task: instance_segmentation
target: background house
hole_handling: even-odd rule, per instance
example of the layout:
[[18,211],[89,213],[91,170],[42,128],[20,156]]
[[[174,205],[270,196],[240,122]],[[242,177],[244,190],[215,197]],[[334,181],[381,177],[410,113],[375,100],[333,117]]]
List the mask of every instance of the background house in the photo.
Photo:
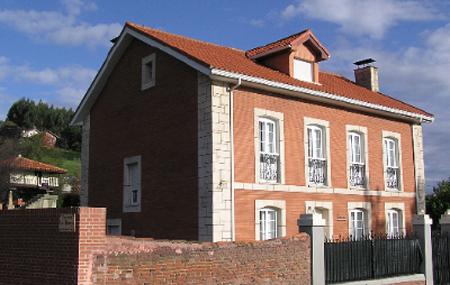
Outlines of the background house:
[[116,233],[150,237],[217,241],[269,239],[298,233],[297,220],[302,213],[313,211],[321,214],[327,225],[327,234],[360,236],[373,231],[397,235],[410,231],[412,214],[424,210],[424,177],[422,124],[434,121],[432,114],[379,92],[378,71],[371,60],[356,62],[355,82],[341,76],[320,70],[320,62],[329,59],[330,53],[309,29],[260,47],[245,51],[216,45],[133,24],[127,23],[77,110],[72,124],[83,124],[81,203],[85,205],[107,207],[108,228]]
[[11,194],[13,198],[13,203],[15,207],[37,208],[56,208],[56,203],[58,196],[54,195],[60,186],[59,181],[59,176],[68,172],[64,169],[20,156],[1,161],[0,165],[2,176],[2,182],[3,204],[9,207]]

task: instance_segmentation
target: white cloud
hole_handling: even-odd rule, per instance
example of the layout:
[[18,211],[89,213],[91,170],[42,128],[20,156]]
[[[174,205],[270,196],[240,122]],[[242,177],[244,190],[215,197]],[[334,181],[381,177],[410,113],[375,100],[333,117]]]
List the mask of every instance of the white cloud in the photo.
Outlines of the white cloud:
[[297,17],[303,17],[330,22],[339,25],[343,32],[356,35],[368,35],[374,38],[381,38],[388,29],[403,21],[423,21],[432,20],[442,17],[436,11],[436,9],[427,4],[430,2],[413,0],[402,1],[396,0],[343,0],[339,1],[331,0],[300,0],[295,3],[288,5],[281,13],[282,20],[290,20]]
[[[0,81],[12,80],[21,83],[49,86],[51,91],[47,92],[46,97],[55,97],[52,101],[56,102],[60,105],[70,107],[76,107],[82,97],[93,79],[97,71],[92,69],[77,65],[73,65],[56,68],[48,68],[36,69],[28,65],[14,65],[5,57],[0,57]],[[3,100],[6,93],[3,91],[3,98],[0,88],[0,101]]]
[[249,21],[249,24],[254,27],[260,28],[264,26],[265,25],[265,21],[261,19],[253,19]]
[[92,24],[83,22],[78,20],[78,16],[84,11],[91,11],[96,9],[95,4],[78,0],[67,0],[63,1],[65,12],[53,11],[19,10],[0,10],[0,23],[11,26],[18,31],[23,33],[35,40],[46,40],[56,44],[76,46],[85,45],[91,47],[100,46],[98,45],[106,46],[110,44],[109,40],[116,36],[120,31],[121,25],[117,23],[99,24]]

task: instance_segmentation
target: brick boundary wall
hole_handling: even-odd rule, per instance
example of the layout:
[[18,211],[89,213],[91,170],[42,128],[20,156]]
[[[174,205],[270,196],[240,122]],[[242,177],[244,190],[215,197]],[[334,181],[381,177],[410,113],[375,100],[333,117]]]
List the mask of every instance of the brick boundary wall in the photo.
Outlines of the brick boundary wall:
[[170,241],[123,237],[106,236],[106,209],[81,207],[60,209],[35,209],[0,211],[0,284],[78,284],[82,285],[97,284],[233,284],[310,284],[310,242],[307,234],[299,234],[293,237],[261,242],[215,243],[200,243],[181,241]]
[[130,284],[310,284],[310,246],[309,237],[305,234],[300,234],[293,237],[261,242],[213,243],[194,243],[167,241],[157,241],[119,237],[107,237],[107,247],[105,252],[96,255],[93,265],[92,276],[93,284],[125,285]]
[[41,209],[0,211],[0,284],[76,284],[77,280],[78,238],[78,234],[73,227],[71,231],[59,231],[59,222],[61,215],[68,217],[73,217],[78,215],[78,209],[72,208],[68,209]]

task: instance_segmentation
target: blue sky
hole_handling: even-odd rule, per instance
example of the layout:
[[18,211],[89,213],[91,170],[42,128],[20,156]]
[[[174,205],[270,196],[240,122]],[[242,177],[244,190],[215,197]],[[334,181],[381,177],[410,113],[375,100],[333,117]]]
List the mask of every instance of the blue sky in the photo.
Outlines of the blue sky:
[[233,1],[96,1],[84,0],[34,1],[0,0],[0,119],[4,118],[11,103],[22,97],[45,101],[56,105],[75,108],[81,99],[111,46],[109,40],[118,34],[123,24],[127,20],[172,32],[228,46],[247,49],[266,43],[310,27],[331,53],[331,60],[320,64],[322,69],[339,73],[353,79],[353,61],[369,57],[375,58],[380,69],[381,91],[423,108],[436,115],[435,123],[425,126],[425,152],[428,187],[450,176],[450,74],[450,1],[345,0]]

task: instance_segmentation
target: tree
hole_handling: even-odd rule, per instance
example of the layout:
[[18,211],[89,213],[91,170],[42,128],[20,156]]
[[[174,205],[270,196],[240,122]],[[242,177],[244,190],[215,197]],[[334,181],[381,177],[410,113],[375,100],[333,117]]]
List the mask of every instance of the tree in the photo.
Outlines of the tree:
[[[81,128],[70,126],[70,122],[74,114],[73,109],[57,108],[42,101],[36,103],[32,100],[26,99],[23,98],[13,104],[10,109],[7,116],[8,120],[16,125],[20,129],[28,129],[34,127],[41,131],[50,131],[60,137],[57,143],[60,147],[77,151],[80,151],[81,145]],[[11,132],[11,129],[6,130]]]
[[448,180],[444,180],[438,183],[437,187],[433,187],[433,193],[426,196],[426,204],[427,212],[433,220],[433,225],[437,226],[439,224],[439,220],[442,214],[444,214],[450,207],[450,177]]

